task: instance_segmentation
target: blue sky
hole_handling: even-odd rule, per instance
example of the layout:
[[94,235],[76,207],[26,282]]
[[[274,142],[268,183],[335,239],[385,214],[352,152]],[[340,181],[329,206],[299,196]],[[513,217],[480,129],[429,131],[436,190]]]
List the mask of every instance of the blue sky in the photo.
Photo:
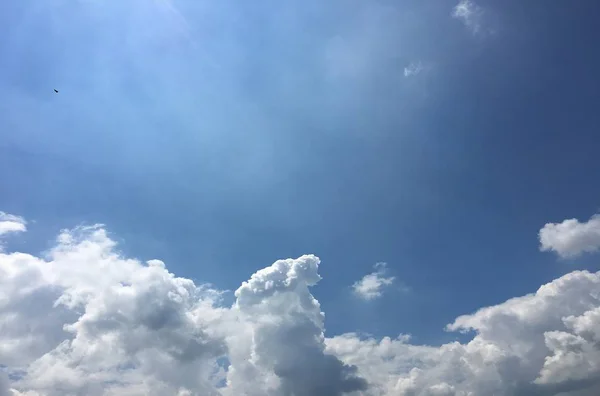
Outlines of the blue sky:
[[[33,253],[49,248],[60,229],[83,223],[105,223],[123,252],[142,259],[162,259],[173,273],[233,291],[254,272],[278,259],[313,253],[320,257],[322,281],[312,291],[326,313],[326,329],[331,336],[355,330],[380,336],[409,333],[421,343],[439,344],[458,337],[442,329],[457,316],[533,291],[544,283],[576,269],[597,270],[600,266],[586,255],[569,262],[539,251],[537,233],[546,223],[571,218],[585,220],[599,208],[598,113],[600,56],[596,50],[598,2],[484,1],[469,4],[478,12],[453,16],[455,2],[387,1],[222,2],[188,1],[21,1],[0,4],[0,181],[0,209],[29,219],[27,239],[13,241],[13,247]],[[352,294],[352,285],[380,262],[387,262],[386,273],[397,281],[381,298],[363,302]]]

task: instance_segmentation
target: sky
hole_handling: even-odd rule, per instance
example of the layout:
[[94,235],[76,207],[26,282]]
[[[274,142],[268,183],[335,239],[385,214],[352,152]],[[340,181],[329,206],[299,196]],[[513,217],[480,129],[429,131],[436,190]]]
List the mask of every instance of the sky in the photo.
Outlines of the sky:
[[401,396],[555,395],[592,396],[600,393],[600,223],[599,148],[600,56],[596,48],[598,2],[455,0],[253,2],[189,0],[21,0],[0,4],[0,268],[0,396],[98,395]]

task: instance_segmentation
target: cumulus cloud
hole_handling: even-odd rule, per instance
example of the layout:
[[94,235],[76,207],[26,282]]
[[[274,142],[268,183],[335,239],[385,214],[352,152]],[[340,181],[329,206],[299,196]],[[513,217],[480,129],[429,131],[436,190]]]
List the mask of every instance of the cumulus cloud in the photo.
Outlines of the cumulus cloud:
[[145,263],[121,257],[102,225],[64,230],[46,257],[42,258],[22,253],[0,254],[0,364],[21,375],[11,385],[16,391],[49,396],[69,394],[86,395],[339,395],[367,389],[367,382],[355,375],[356,369],[325,353],[324,316],[308,288],[319,281],[317,257],[309,256],[279,261],[255,274],[236,291],[236,303],[231,307],[221,307],[221,292],[169,273],[162,261],[152,260]]
[[566,258],[572,258],[578,256],[583,253],[591,253],[600,250],[600,215],[594,215],[586,222],[581,223],[576,219],[567,219],[560,223],[548,223],[539,231],[540,249],[543,251],[553,251],[561,257]]
[[452,14],[453,17],[462,21],[465,26],[472,32],[475,34],[480,33],[482,29],[483,9],[472,0],[461,0],[454,8]]
[[79,228],[61,233],[56,246],[48,253],[48,260],[21,253],[0,254],[0,363],[27,372],[14,386],[49,396],[67,394],[83,395],[124,394],[136,388],[135,394],[176,394],[181,389],[196,389],[208,395],[214,387],[211,381],[217,379],[211,373],[219,373],[214,359],[223,354],[225,347],[210,324],[220,311],[214,305],[220,294],[209,289],[197,286],[190,280],[176,277],[168,272],[160,260],[144,263],[120,257],[114,250],[115,244],[100,226]]
[[18,232],[22,232],[26,231],[26,221],[21,217],[13,215],[0,211],[0,236],[5,234]]
[[600,304],[600,273],[578,271],[566,275],[540,288],[536,293],[513,299],[496,306],[484,308],[472,314],[459,317],[446,328],[450,331],[475,331],[475,336],[466,344],[455,342],[436,347],[411,345],[406,338],[361,339],[353,333],[327,339],[328,350],[347,363],[356,365],[363,377],[377,385],[372,394],[385,395],[452,395],[456,396],[479,395],[556,395],[563,391],[565,395],[595,395],[600,377],[600,358],[597,346],[600,341],[596,329],[600,324],[598,312]]
[[[54,247],[42,257],[21,253],[0,253],[0,396],[56,396],[61,395],[124,396],[151,395],[205,396],[288,396],[329,395],[372,396],[516,396],[588,396],[597,395],[600,389],[600,274],[579,270],[565,275],[529,294],[456,318],[445,330],[475,334],[470,341],[433,346],[412,344],[410,336],[367,338],[351,333],[327,338],[324,333],[325,315],[309,289],[319,282],[320,259],[312,255],[278,261],[254,274],[237,289],[232,306],[223,305],[220,291],[171,274],[161,260],[143,262],[121,256],[102,225],[62,231]],[[380,263],[375,274],[385,269]]]
[[392,285],[396,277],[386,277],[387,267],[386,263],[379,263],[375,265],[375,271],[365,276],[360,280],[354,283],[352,287],[355,294],[361,298],[367,300],[372,300],[380,297],[383,295],[383,291],[386,286]]
[[[367,389],[367,382],[355,375],[356,368],[346,365],[334,356],[325,354],[324,317],[319,304],[307,288],[321,280],[318,274],[319,258],[310,255],[298,258],[278,261],[271,266],[257,272],[235,292],[237,299],[233,308],[241,323],[245,323],[249,337],[236,335],[237,340],[230,343],[232,350],[231,362],[234,367],[229,373],[228,379],[232,394],[261,395],[334,396]],[[259,382],[255,378],[265,378],[266,385]]]

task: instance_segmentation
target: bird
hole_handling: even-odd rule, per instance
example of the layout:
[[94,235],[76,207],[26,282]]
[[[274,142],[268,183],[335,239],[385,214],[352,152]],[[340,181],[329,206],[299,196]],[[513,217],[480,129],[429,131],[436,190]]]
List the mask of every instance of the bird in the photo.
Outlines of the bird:
[[60,92],[58,90],[54,89],[54,92],[56,93]]

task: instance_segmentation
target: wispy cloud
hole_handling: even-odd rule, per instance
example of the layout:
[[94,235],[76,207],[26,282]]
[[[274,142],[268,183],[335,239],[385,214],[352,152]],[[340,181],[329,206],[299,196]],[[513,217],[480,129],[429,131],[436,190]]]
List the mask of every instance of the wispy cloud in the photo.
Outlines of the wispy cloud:
[[412,62],[407,66],[404,69],[404,77],[410,77],[415,76],[422,72],[425,68],[421,61],[417,61],[419,62]]
[[375,266],[375,271],[365,276],[360,280],[354,283],[352,287],[355,294],[361,298],[367,300],[372,300],[381,297],[383,294],[383,289],[387,286],[392,285],[396,277],[386,277],[387,267],[386,263],[377,263]]
[[479,34],[482,30],[482,21],[484,12],[481,7],[471,0],[461,0],[454,8],[452,14],[453,17],[462,21],[465,26],[474,34]]
[[26,231],[26,222],[23,218],[0,211],[0,236],[5,234],[18,232],[22,232]]
[[181,38],[194,48],[198,49],[199,45],[193,33],[193,27],[185,16],[178,7],[173,0],[154,0],[154,5],[161,16],[168,30]]

